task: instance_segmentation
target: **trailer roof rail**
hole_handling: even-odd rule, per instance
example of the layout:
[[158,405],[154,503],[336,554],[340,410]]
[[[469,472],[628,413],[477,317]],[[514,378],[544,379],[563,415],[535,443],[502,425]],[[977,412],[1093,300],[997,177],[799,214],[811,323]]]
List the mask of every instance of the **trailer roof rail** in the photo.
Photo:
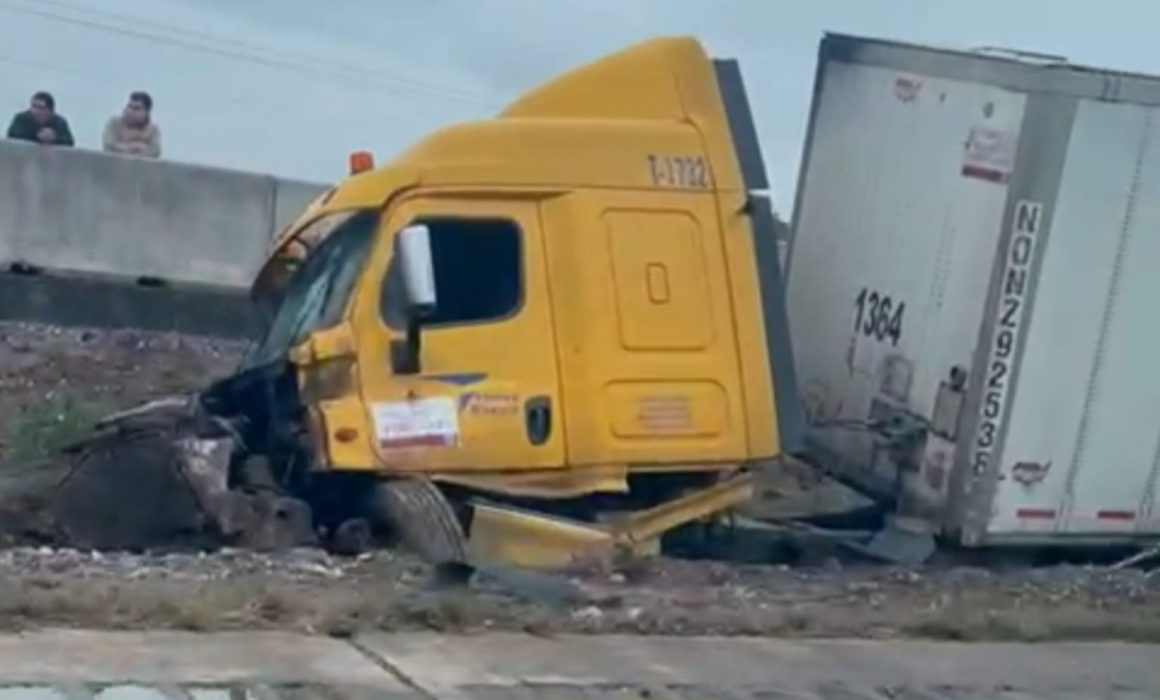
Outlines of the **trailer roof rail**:
[[996,46],[982,46],[971,49],[972,53],[1012,58],[1024,61],[1058,64],[1070,64],[1069,59],[1065,56],[1041,52]]

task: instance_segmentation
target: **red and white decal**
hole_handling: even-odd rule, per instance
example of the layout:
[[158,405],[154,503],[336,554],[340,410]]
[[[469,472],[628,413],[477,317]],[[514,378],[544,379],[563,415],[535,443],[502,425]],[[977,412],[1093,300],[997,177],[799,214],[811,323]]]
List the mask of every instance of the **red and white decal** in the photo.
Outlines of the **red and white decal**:
[[452,397],[435,397],[413,400],[377,403],[372,406],[372,415],[377,443],[381,449],[390,450],[431,447],[456,447],[459,443],[459,429],[457,405]]
[[1015,136],[1011,131],[991,126],[972,127],[967,138],[962,169],[962,176],[1003,184],[1007,183],[1014,166],[1016,145]]

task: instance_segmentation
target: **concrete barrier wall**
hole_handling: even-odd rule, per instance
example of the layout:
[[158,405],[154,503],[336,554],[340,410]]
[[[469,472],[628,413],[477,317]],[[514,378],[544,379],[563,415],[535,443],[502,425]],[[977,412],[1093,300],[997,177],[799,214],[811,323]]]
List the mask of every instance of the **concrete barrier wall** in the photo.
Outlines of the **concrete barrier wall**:
[[161,161],[130,158],[74,149],[47,148],[20,142],[0,141],[0,266],[19,262],[54,271],[132,278],[156,278],[171,282],[245,289],[262,262],[272,237],[324,189],[324,185],[283,180],[268,176]]

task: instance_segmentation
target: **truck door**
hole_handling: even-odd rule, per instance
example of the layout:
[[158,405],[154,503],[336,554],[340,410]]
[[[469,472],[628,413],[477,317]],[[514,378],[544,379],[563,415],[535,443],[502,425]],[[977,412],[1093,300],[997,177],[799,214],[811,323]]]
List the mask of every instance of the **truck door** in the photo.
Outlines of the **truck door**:
[[[384,239],[369,267],[379,281],[376,303],[360,304],[356,331],[360,348],[360,380],[371,421],[378,459],[389,468],[420,472],[561,467],[565,455],[555,337],[544,262],[544,246],[537,203],[525,200],[463,199],[440,196],[403,201],[388,214]],[[414,223],[428,226],[437,298],[436,309],[421,324],[418,371],[401,370],[392,360],[391,343],[406,338],[401,269],[394,261],[396,234]]]

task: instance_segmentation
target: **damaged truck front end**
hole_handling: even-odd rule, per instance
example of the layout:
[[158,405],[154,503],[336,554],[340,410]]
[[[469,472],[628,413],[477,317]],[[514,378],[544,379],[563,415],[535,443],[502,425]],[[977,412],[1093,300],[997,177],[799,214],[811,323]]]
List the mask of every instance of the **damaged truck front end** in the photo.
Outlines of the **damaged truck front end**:
[[[319,543],[320,535],[338,548],[357,547],[370,536],[368,527],[342,528],[352,504],[338,502],[357,490],[316,478],[326,452],[311,404],[353,390],[350,362],[313,362],[312,333],[338,326],[381,216],[377,207],[327,213],[284,237],[256,280],[251,297],[263,310],[267,328],[236,371],[196,394],[160,400],[104,418],[89,437],[65,450],[72,464],[45,507],[52,538],[91,549],[143,549],[155,547],[225,545],[271,550]],[[111,499],[122,502],[111,517],[108,503]]]

